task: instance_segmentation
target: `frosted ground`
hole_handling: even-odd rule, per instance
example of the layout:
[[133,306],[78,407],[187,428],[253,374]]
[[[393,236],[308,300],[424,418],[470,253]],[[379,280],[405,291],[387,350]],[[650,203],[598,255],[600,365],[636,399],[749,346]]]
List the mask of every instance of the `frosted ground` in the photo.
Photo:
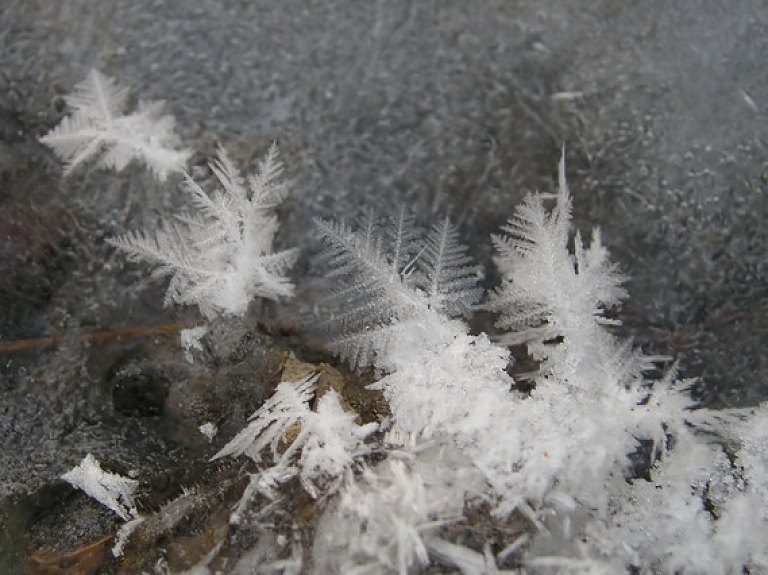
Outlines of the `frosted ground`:
[[[123,219],[151,219],[144,208],[161,209],[153,195],[131,201],[127,188],[157,185],[136,172],[130,186],[113,175],[88,176],[98,194],[82,197],[85,186],[60,182],[55,161],[35,140],[59,120],[62,97],[95,66],[144,98],[165,99],[183,137],[212,149],[215,140],[242,146],[244,156],[274,138],[279,141],[297,188],[284,227],[284,243],[306,248],[300,269],[311,271],[312,238],[305,232],[313,215],[339,218],[375,204],[384,210],[403,201],[415,206],[424,222],[449,213],[460,223],[477,259],[489,262],[487,236],[507,218],[526,190],[551,188],[561,144],[566,143],[578,227],[600,225],[613,257],[630,277],[630,299],[620,313],[627,334],[650,351],[683,357],[683,375],[702,376],[696,390],[703,402],[717,406],[754,405],[768,396],[764,347],[766,327],[765,146],[766,114],[766,8],[758,2],[619,3],[469,2],[377,2],[183,3],[4,2],[0,27],[0,164],[8,241],[3,252],[3,340],[38,338],[65,331],[82,332],[145,324],[159,312],[163,323],[187,319],[158,308],[162,287],[134,294],[141,269],[117,281],[113,276],[122,261],[97,241],[121,229]],[[50,357],[11,356],[4,362],[0,493],[9,503],[4,518],[29,518],[17,505],[44,509],[58,501],[53,481],[89,451],[111,452],[128,468],[164,470],[166,445],[186,445],[172,422],[118,424],[106,415],[104,384],[127,362],[125,349],[103,353],[70,345]],[[143,366],[172,388],[176,369],[174,358],[163,355]],[[9,556],[36,546],[26,541],[0,543]],[[249,375],[231,368],[219,378],[248,380]],[[99,514],[89,528],[96,532],[110,517]]]

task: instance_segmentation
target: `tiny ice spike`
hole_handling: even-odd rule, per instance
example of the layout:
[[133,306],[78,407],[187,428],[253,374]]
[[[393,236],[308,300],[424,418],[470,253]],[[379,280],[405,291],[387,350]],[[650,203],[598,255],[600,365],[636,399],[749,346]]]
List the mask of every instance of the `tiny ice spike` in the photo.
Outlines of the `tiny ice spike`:
[[228,315],[242,316],[253,298],[276,299],[293,295],[293,284],[284,274],[295,262],[298,252],[294,249],[273,252],[273,241],[279,225],[274,209],[286,195],[286,187],[282,179],[282,165],[278,158],[277,148],[273,145],[260,165],[258,173],[245,180],[234,166],[223,149],[219,149],[218,160],[209,165],[222,187],[209,194],[187,174],[185,188],[196,211],[164,222],[154,233],[130,232],[107,241],[134,259],[147,261],[158,266],[155,275],[171,275],[164,303],[196,304],[207,319]]
[[68,175],[82,164],[98,158],[97,167],[110,168],[120,171],[134,160],[143,161],[154,173],[163,182],[169,173],[181,172],[192,154],[192,150],[180,149],[180,141],[174,131],[174,117],[162,114],[163,102],[139,102],[137,111],[126,114],[128,91],[109,78],[94,69],[65,99],[73,114],[63,119],[59,125],[41,138],[41,142],[52,148],[58,157],[65,162],[64,174]]

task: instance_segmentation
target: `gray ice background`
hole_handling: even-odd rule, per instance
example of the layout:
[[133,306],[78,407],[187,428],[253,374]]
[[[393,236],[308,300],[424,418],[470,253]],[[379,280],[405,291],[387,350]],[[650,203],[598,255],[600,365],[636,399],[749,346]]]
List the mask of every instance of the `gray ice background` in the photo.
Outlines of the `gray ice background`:
[[[620,313],[626,333],[651,352],[679,355],[684,375],[701,376],[695,392],[706,403],[723,406],[754,404],[768,397],[766,354],[768,255],[766,240],[768,3],[748,0],[620,1],[486,0],[163,1],[7,0],[0,2],[0,159],[6,190],[1,194],[40,194],[39,206],[57,206],[56,161],[34,140],[53,126],[61,113],[61,98],[95,66],[145,99],[164,99],[187,141],[226,140],[231,134],[278,140],[297,188],[281,241],[314,252],[311,216],[348,218],[371,205],[384,212],[405,201],[425,224],[447,213],[459,222],[475,256],[488,267],[488,286],[495,281],[488,238],[510,215],[527,190],[552,190],[561,146],[565,144],[577,226],[585,233],[598,224],[614,258],[629,276],[630,299]],[[18,373],[4,383],[0,428],[4,445],[1,495],[30,491],[68,468],[83,441],[95,450],[104,435],[90,435],[81,419],[97,420],[100,407],[71,408],[95,392],[82,382],[41,400]],[[82,327],[119,314],[142,297],[110,281],[119,262],[106,248],[73,248],[72,278],[56,285],[49,309],[33,317],[13,320],[26,337],[41,337],[59,323]],[[93,229],[125,230],[120,214],[141,212],[138,203],[117,177],[108,177],[99,195],[77,198],[92,209]],[[20,455],[35,435],[42,437],[33,471]],[[111,264],[109,270],[73,259],[93,257],[93,249]],[[6,290],[2,305],[9,314],[15,297]],[[305,255],[301,271],[317,273]],[[9,191],[19,181],[29,182],[23,191]],[[77,197],[80,189],[69,182],[66,189]],[[41,414],[64,414],[62,423]],[[103,278],[94,289],[88,275]]]

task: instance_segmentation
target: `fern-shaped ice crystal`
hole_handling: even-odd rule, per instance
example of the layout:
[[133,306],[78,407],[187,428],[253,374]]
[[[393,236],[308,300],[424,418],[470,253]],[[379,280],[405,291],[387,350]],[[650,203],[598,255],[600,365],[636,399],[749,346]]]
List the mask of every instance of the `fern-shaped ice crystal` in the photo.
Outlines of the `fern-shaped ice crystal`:
[[[602,381],[607,385],[630,384],[649,363],[630,350],[631,346],[621,345],[603,326],[616,323],[604,316],[605,310],[620,303],[627,294],[621,284],[624,279],[616,265],[610,262],[607,251],[601,242],[599,230],[593,231],[591,245],[585,247],[578,231],[573,242],[573,252],[569,251],[572,203],[565,177],[565,158],[564,153],[559,166],[559,191],[552,196],[540,194],[529,195],[503,229],[504,233],[492,237],[498,255],[494,259],[502,275],[503,283],[490,297],[489,308],[500,312],[498,325],[514,330],[501,339],[508,344],[527,344],[529,352],[534,358],[543,362],[541,372],[544,376],[554,374],[560,382],[579,386],[590,381]],[[556,200],[550,211],[545,205],[545,200]]]
[[274,209],[286,194],[286,187],[282,179],[282,167],[276,147],[272,146],[256,174],[245,180],[230,161],[223,149],[219,150],[218,160],[210,166],[222,187],[209,194],[188,175],[185,188],[196,211],[165,222],[154,233],[134,232],[109,240],[111,244],[127,253],[130,257],[157,265],[156,274],[172,276],[165,298],[166,303],[197,304],[208,319],[222,315],[243,315],[253,298],[275,299],[292,295],[293,285],[285,274],[298,257],[295,249],[273,252],[273,241],[279,225]]
[[614,264],[609,263],[607,252],[601,242],[599,230],[594,230],[590,247],[585,249],[578,232],[574,241],[574,254],[569,254],[568,247],[570,236],[572,203],[565,177],[564,156],[559,165],[559,191],[554,197],[556,204],[549,212],[543,203],[552,196],[538,194],[528,195],[503,230],[505,234],[493,235],[493,243],[499,255],[494,259],[505,280],[492,298],[490,306],[501,312],[499,323],[500,327],[525,328],[536,328],[547,322],[550,336],[563,335],[559,332],[573,326],[561,325],[569,317],[590,318],[601,323],[604,309],[618,304],[627,294],[621,286],[623,278]]
[[373,366],[382,371],[391,371],[413,359],[414,355],[443,345],[464,328],[456,330],[447,319],[470,309],[480,296],[477,273],[448,218],[434,226],[424,241],[418,241],[406,213],[402,211],[387,231],[381,232],[377,224],[372,221],[357,231],[345,224],[317,220],[317,226],[326,244],[325,263],[336,283],[335,290],[325,303],[330,312],[324,326],[331,335],[330,348],[353,367],[361,368]]
[[181,149],[179,139],[174,131],[174,117],[162,115],[163,102],[139,102],[137,110],[129,114],[125,113],[128,102],[128,90],[94,69],[87,78],[75,87],[73,93],[66,97],[67,106],[72,110],[72,115],[64,118],[58,126],[41,138],[41,142],[52,148],[56,154],[64,163],[64,174],[67,175],[84,163],[96,159],[97,167],[121,170],[134,160],[143,161],[163,181],[169,173],[182,171],[192,153],[189,149]]

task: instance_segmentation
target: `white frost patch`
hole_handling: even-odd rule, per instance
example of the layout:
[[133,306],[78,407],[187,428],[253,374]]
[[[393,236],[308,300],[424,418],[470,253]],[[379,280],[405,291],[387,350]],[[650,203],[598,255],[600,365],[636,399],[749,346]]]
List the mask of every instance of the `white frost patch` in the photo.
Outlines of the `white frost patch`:
[[144,521],[145,517],[138,517],[123,524],[116,534],[115,543],[112,549],[112,554],[115,558],[122,557],[124,552],[124,548],[127,543],[129,538]]
[[193,349],[199,352],[203,351],[201,339],[207,333],[209,328],[206,325],[185,329],[180,332],[180,338],[181,344],[184,350],[184,355],[187,362],[194,363],[192,351]]
[[61,476],[61,478],[110,509],[125,521],[138,518],[139,514],[135,505],[133,494],[138,484],[135,480],[118,475],[103,471],[94,456],[89,453],[78,466]]
[[217,426],[211,422],[206,423],[201,425],[197,429],[205,436],[209,443],[211,443],[218,432]]

